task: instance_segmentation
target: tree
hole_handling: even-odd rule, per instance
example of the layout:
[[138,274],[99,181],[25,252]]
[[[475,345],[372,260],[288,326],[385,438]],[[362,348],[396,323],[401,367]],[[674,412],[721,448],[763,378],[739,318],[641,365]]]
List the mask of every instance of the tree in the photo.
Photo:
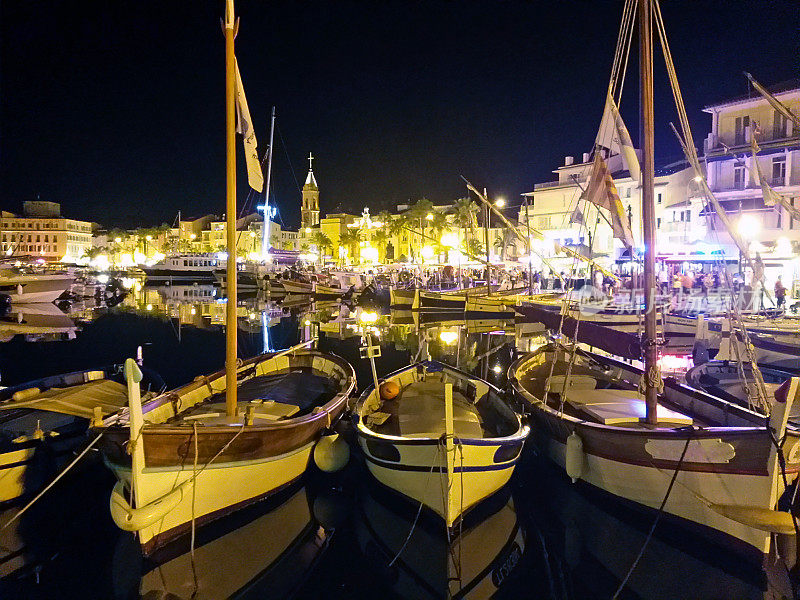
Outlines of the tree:
[[311,242],[317,247],[321,260],[324,253],[325,249],[329,248],[333,249],[333,244],[330,238],[324,233],[319,230],[315,230],[311,236]]
[[471,258],[474,257],[479,257],[485,255],[485,249],[483,243],[479,240],[475,238],[470,238],[465,244],[466,249]]
[[385,262],[386,254],[386,246],[389,239],[388,233],[383,229],[382,229],[375,232],[372,237],[372,241],[377,245],[379,252],[379,262]]
[[477,205],[467,197],[456,200],[455,207],[456,222],[464,229],[464,238],[467,249],[469,248],[470,238],[470,232],[474,233],[477,228],[477,220],[476,216],[479,210]]
[[348,250],[351,260],[355,261],[356,257],[356,248],[361,239],[361,231],[357,228],[347,228],[340,236],[340,245]]

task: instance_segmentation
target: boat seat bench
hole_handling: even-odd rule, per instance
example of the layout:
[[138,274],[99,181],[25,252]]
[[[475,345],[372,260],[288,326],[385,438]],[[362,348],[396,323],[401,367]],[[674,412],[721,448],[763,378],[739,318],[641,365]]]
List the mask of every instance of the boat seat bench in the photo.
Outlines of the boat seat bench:
[[[636,390],[606,389],[579,389],[571,388],[567,393],[566,401],[573,407],[585,413],[597,422],[607,425],[618,425],[639,423],[646,415],[645,403]],[[657,410],[658,423],[680,425],[690,425],[694,422],[692,418],[659,404]]]

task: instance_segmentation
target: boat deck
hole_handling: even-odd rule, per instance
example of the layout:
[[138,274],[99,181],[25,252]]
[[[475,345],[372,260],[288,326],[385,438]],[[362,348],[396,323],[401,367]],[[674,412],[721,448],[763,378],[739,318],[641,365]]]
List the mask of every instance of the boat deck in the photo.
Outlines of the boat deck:
[[[237,398],[241,414],[250,406],[255,424],[273,422],[298,417],[311,412],[317,407],[329,402],[336,395],[336,387],[331,379],[313,373],[310,369],[296,368],[287,373],[263,375],[250,378],[239,384]],[[171,423],[188,422],[197,422],[202,425],[219,424],[226,420],[225,392],[212,394],[205,402],[199,403],[183,411],[177,416],[170,420]]]
[[[383,402],[381,412],[389,415],[382,424],[371,426],[379,434],[415,438],[440,438],[445,432],[445,414],[444,387],[438,375],[429,374],[425,381],[415,382],[404,387],[395,399]],[[479,440],[484,437],[484,429],[479,415],[474,405],[461,394],[454,390],[453,395],[453,414],[454,436]]]

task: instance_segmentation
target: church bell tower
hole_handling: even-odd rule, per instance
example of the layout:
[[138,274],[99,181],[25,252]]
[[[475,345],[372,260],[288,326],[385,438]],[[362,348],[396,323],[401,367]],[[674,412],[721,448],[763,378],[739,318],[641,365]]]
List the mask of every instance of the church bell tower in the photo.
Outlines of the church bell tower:
[[314,176],[312,167],[313,155],[309,152],[309,171],[304,185],[302,189],[301,226],[304,229],[308,227],[315,227],[319,225],[319,190]]

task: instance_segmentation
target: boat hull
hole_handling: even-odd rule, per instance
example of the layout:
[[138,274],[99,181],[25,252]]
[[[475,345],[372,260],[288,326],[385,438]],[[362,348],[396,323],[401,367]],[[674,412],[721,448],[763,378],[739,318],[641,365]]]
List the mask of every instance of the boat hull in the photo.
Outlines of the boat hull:
[[[417,504],[421,503],[441,517],[449,527],[454,526],[470,509],[502,488],[509,480],[517,463],[518,453],[512,460],[495,463],[494,458],[503,442],[491,443],[486,440],[460,440],[456,444],[456,460],[452,478],[448,478],[444,448],[438,440],[420,440],[420,443],[395,441],[390,443],[400,457],[398,461],[388,461],[380,458],[374,454],[376,448],[388,442],[373,439],[359,432],[359,445],[364,455],[369,471],[377,481],[406,497]],[[507,444],[521,449],[522,441],[514,441]],[[388,452],[385,448],[376,452],[384,455]]]
[[39,274],[35,275],[20,275],[0,279],[0,294],[8,295],[12,304],[39,303],[52,303],[69,290],[74,280],[73,276],[58,274]]
[[401,309],[413,309],[419,307],[419,291],[415,288],[396,288],[392,287],[390,290],[390,307]]
[[[310,442],[299,448],[281,455],[259,460],[212,464],[200,473],[193,484],[189,483],[179,503],[155,523],[138,531],[139,538],[144,553],[148,555],[170,541],[190,531],[193,519],[197,527],[217,518],[266,498],[276,493],[300,478],[307,469],[314,443]],[[194,472],[192,461],[182,467],[146,468],[142,474],[142,489],[147,489],[147,497],[140,499],[142,503],[150,502],[168,494],[177,486],[191,479]],[[131,482],[131,469],[118,464],[106,463],[120,481],[129,486]]]
[[[578,460],[581,467],[576,477],[612,495],[657,510],[667,494],[671,478],[675,475],[675,481],[663,510],[677,518],[715,530],[734,548],[748,556],[761,558],[769,553],[772,533],[732,520],[711,505],[734,505],[755,510],[774,511],[778,498],[786,491],[769,434],[763,426],[680,428],[659,427],[652,429],[606,426],[572,417],[532,399],[531,394],[522,388],[516,375],[526,358],[522,358],[510,368],[515,396],[530,409],[537,444],[554,463],[569,473],[567,439],[574,434],[580,439],[582,449],[570,459],[572,469]],[[784,471],[790,484],[800,468],[800,440],[796,430],[787,432],[782,450],[788,461]],[[681,390],[678,384],[667,382],[666,399],[683,393],[688,401],[694,400],[700,411],[724,413],[723,402],[717,401],[720,406],[703,407],[699,392]],[[628,382],[635,384],[637,374],[631,369]],[[736,418],[736,411],[731,409],[731,418]]]
[[432,292],[420,292],[419,297],[419,306],[420,310],[458,310],[462,311],[465,309],[466,295],[447,294]]

